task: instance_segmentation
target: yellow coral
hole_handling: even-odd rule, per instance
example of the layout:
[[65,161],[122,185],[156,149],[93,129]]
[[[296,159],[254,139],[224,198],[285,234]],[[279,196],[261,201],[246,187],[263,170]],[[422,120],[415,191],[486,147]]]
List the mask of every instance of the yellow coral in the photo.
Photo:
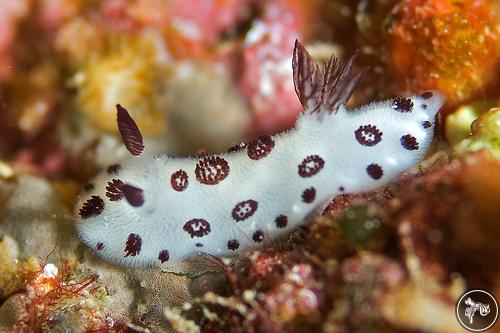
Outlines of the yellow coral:
[[38,260],[34,257],[30,257],[27,259],[22,261],[18,260],[19,251],[17,243],[11,236],[4,235],[0,241],[0,300],[5,299],[13,293],[25,287],[25,280],[26,276],[40,270],[40,266]]
[[491,109],[486,113],[482,115],[472,123],[472,135],[469,137],[463,140],[455,146],[455,152],[461,154],[471,151],[476,151],[482,149],[486,149],[494,156],[500,160],[500,107],[496,107]]
[[15,173],[11,166],[8,164],[0,160],[0,178],[7,179],[8,179],[12,178],[15,174]]
[[179,310],[168,308],[167,307],[164,311],[165,318],[169,321],[170,325],[173,327],[175,331],[179,332],[190,333],[200,333],[200,328],[194,321],[184,318]]
[[78,86],[78,101],[80,106],[94,124],[102,129],[110,131],[116,131],[116,111],[115,106],[119,103],[126,107],[135,119],[144,134],[157,134],[164,130],[166,120],[164,107],[162,101],[163,86],[166,76],[166,68],[161,62],[161,54],[158,45],[159,41],[152,35],[133,37],[121,37],[114,40],[114,47],[105,55],[93,57],[75,77],[75,81]]
[[18,282],[16,278],[17,272],[17,266],[16,259],[18,250],[16,242],[12,238],[8,236],[4,236],[0,243],[0,299],[4,298],[11,293],[19,281]]
[[470,135],[471,129],[471,125],[475,119],[495,105],[493,101],[484,101],[480,100],[473,103],[461,106],[451,114],[446,117],[445,130],[445,136],[449,143],[453,145]]

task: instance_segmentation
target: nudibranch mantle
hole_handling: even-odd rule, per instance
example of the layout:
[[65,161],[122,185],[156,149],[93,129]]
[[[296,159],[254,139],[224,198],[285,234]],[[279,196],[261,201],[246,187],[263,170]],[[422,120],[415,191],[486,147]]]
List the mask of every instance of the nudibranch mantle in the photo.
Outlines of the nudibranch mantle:
[[433,138],[436,114],[444,102],[443,95],[436,91],[429,91],[419,96],[400,97],[350,110],[344,108],[363,72],[350,74],[354,56],[344,63],[332,56],[323,71],[314,63],[300,43],[296,42],[293,54],[293,69],[295,90],[305,110],[299,116],[294,129],[274,136],[264,135],[249,143],[239,145],[227,153],[186,158],[148,154],[137,126],[126,110],[118,105],[118,126],[125,145],[133,156],[119,165],[111,166],[85,187],[85,191],[77,207],[78,220],[76,226],[80,239],[105,260],[124,266],[155,266],[166,267],[201,252],[216,256],[228,256],[261,246],[271,240],[286,234],[305,222],[312,212],[336,195],[370,190],[383,186],[420,161],[428,150]]

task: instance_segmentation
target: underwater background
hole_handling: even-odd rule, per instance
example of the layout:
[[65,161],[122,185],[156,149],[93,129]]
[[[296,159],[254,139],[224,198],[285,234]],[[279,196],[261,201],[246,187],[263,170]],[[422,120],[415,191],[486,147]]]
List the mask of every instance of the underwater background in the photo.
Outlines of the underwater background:
[[[455,316],[455,303],[466,290],[481,288],[500,296],[500,39],[500,1],[494,0],[4,0],[0,0],[0,332],[262,332],[285,333],[320,332],[392,333],[403,332],[464,332]],[[263,249],[231,260],[203,255],[164,271],[157,268],[121,268],[103,261],[79,241],[75,229],[75,206],[80,192],[94,175],[127,156],[116,126],[116,104],[125,105],[142,132],[149,149],[180,156],[222,152],[239,143],[292,128],[301,109],[292,80],[292,48],[298,38],[317,62],[326,62],[332,53],[345,60],[359,49],[355,70],[369,67],[349,103],[348,108],[399,95],[414,95],[433,88],[447,95],[432,150],[419,165],[379,191],[333,197],[327,208],[305,227]],[[489,332],[500,332],[498,324]]]

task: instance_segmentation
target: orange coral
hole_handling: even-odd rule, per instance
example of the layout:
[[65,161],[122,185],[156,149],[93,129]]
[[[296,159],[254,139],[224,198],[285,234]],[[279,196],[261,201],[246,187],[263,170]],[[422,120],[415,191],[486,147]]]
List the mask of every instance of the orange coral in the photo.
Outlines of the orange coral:
[[495,0],[454,0],[403,0],[396,9],[389,31],[389,64],[403,88],[415,91],[436,88],[441,90],[447,94],[449,106],[474,98],[496,79],[500,62],[500,3]]

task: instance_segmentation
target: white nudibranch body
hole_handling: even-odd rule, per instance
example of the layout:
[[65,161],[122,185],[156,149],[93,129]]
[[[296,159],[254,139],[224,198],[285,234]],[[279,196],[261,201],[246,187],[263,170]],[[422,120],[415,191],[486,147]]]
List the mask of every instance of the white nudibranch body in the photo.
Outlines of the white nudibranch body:
[[167,266],[202,252],[217,256],[227,256],[260,246],[271,240],[286,234],[305,222],[309,214],[337,194],[367,191],[383,186],[420,161],[428,150],[433,137],[436,114],[444,101],[443,95],[433,90],[418,96],[400,97],[350,110],[344,107],[363,73],[351,74],[351,68],[354,57],[342,64],[333,55],[323,71],[313,63],[306,50],[297,42],[294,49],[293,66],[295,88],[304,109],[293,130],[273,136],[266,135],[223,154],[190,158],[178,158],[167,155],[152,156],[145,151],[139,130],[125,109],[118,105],[118,126],[125,145],[133,156],[119,165],[111,166],[88,185],[77,209],[79,217],[76,227],[81,240],[105,260],[124,266]]

